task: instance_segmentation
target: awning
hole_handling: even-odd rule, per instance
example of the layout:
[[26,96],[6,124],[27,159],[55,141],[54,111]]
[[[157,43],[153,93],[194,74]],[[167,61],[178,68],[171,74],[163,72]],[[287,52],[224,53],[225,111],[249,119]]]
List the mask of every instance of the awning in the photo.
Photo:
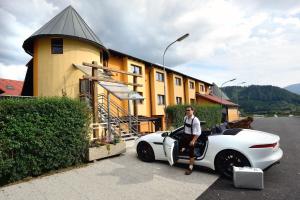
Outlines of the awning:
[[[98,81],[98,84],[111,93],[119,99],[122,100],[143,100],[144,98],[138,93],[129,89],[127,85],[119,83],[115,83],[104,81]],[[92,76],[92,69],[93,68],[82,65],[74,64],[72,65],[84,73],[89,76]],[[97,76],[100,77],[104,77],[108,79],[112,77],[107,76],[104,71],[97,70]]]
[[142,100],[144,99],[141,95],[136,92],[129,89],[126,85],[118,83],[114,83],[102,81],[98,81],[99,85],[103,87],[105,89],[110,92],[115,96],[121,100]]

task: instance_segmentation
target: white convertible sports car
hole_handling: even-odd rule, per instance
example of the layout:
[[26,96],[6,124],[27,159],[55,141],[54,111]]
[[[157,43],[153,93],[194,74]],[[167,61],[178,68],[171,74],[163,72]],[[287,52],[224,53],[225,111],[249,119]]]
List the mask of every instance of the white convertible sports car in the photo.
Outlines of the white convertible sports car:
[[[259,168],[263,170],[278,162],[282,158],[283,152],[279,147],[280,138],[276,135],[251,129],[241,129],[237,128],[233,129],[221,129],[219,126],[209,131],[202,131],[201,135],[198,139],[195,145],[195,165],[204,166],[217,171],[228,178],[232,177],[233,166],[249,166]],[[167,160],[172,166],[175,162],[182,163],[189,163],[188,150],[182,151],[184,152],[179,151],[178,143],[182,136],[183,132],[183,126],[171,132],[161,131],[142,136],[136,140],[136,149],[138,158],[145,162],[149,162],[157,160]]]

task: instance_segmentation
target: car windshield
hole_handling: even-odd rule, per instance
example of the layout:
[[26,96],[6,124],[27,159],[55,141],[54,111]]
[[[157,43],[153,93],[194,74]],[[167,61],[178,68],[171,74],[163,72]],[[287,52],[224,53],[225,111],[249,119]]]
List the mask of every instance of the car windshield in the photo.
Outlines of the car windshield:
[[[202,131],[203,133],[206,132],[210,134],[221,134],[225,133],[223,132],[229,129],[226,128],[226,124],[222,124],[220,125],[216,125],[214,126],[210,129],[206,131],[203,128]],[[179,134],[182,134],[183,132],[183,130],[184,126],[181,126],[172,131],[171,132],[169,135],[171,137],[175,136]],[[238,133],[240,131],[233,131]],[[202,125],[205,123],[201,124],[203,123],[200,124]]]
[[181,126],[171,132],[169,136],[172,137],[175,135],[179,134],[183,131],[183,127],[185,126]]

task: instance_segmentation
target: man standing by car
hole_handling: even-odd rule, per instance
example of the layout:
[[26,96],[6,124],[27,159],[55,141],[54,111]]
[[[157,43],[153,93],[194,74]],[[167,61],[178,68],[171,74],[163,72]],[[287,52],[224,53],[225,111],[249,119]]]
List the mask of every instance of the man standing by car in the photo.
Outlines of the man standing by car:
[[200,135],[201,135],[201,131],[200,122],[198,118],[194,116],[194,110],[192,106],[187,106],[185,109],[186,115],[184,118],[184,134],[181,140],[179,145],[180,149],[185,148],[189,149],[189,151],[190,163],[188,168],[185,172],[185,175],[189,175],[192,173],[194,162],[194,147],[195,143]]

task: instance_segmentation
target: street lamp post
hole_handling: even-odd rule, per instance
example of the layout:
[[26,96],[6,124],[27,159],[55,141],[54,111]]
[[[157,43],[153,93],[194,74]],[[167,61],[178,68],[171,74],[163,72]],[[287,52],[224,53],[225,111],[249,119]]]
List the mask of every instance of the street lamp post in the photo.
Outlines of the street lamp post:
[[189,36],[189,33],[186,33],[186,34],[180,37],[168,45],[165,49],[163,55],[163,65],[164,77],[163,75],[164,79],[164,105],[165,121],[165,126],[167,122],[166,115],[166,81],[167,77],[165,67],[164,60],[165,60],[164,58],[166,53],[170,46],[172,46],[174,43],[179,42],[183,40]]
[[[237,111],[238,119],[240,119],[240,115],[239,106],[240,108],[239,103],[239,91],[237,88],[237,94],[236,92],[237,100],[236,101],[238,102],[236,102],[238,106]],[[242,82],[236,85],[239,86],[244,84],[247,82],[242,81],[244,82]]]
[[221,92],[221,119],[222,121],[222,117],[223,103],[223,97],[222,99],[223,95],[222,88],[224,84],[225,86],[225,84],[236,80],[236,78],[235,78],[227,81],[226,80],[223,84],[222,82],[220,90]]

